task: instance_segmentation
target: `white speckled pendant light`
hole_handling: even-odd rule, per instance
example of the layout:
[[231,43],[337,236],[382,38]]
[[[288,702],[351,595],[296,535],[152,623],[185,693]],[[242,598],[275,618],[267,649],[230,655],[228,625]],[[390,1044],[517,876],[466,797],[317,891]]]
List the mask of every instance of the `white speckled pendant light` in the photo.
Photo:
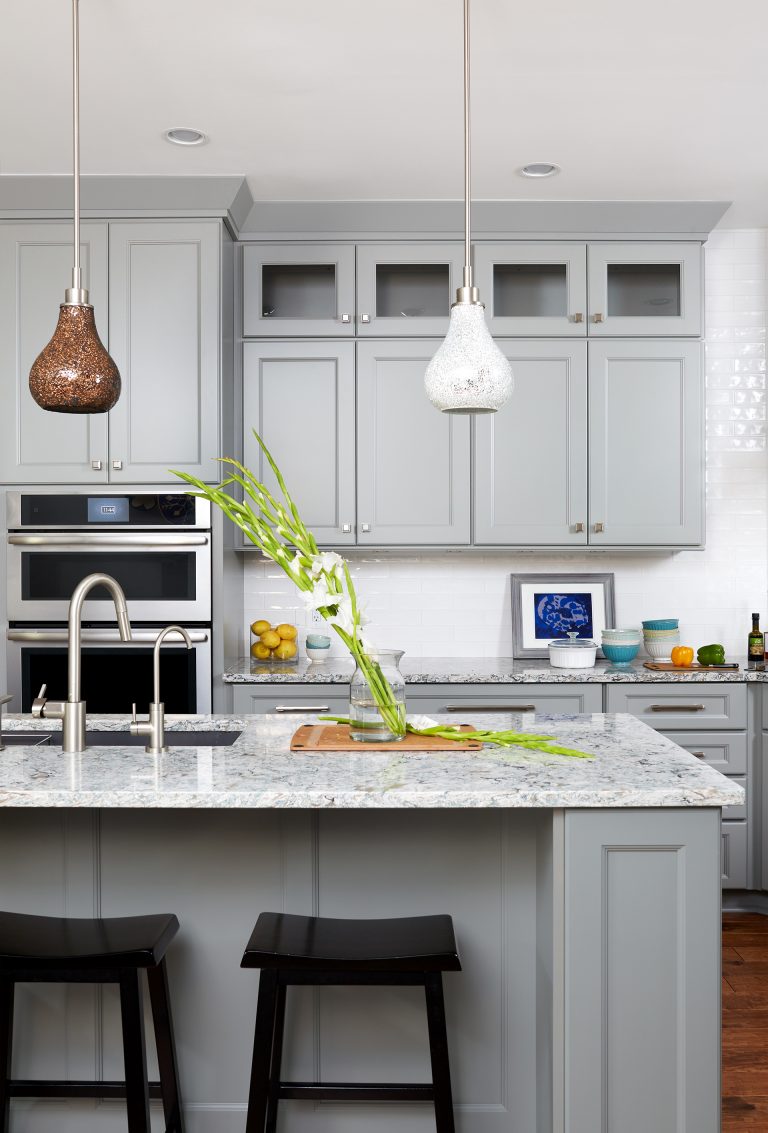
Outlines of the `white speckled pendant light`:
[[480,301],[478,289],[472,285],[470,230],[471,167],[470,162],[470,79],[469,0],[464,0],[464,96],[465,218],[465,261],[463,271],[463,285],[457,289],[457,298],[451,309],[449,329],[445,339],[428,365],[425,375],[425,387],[428,398],[440,411],[459,414],[495,412],[506,402],[513,390],[514,383],[511,365],[494,342],[485,322],[484,306]]

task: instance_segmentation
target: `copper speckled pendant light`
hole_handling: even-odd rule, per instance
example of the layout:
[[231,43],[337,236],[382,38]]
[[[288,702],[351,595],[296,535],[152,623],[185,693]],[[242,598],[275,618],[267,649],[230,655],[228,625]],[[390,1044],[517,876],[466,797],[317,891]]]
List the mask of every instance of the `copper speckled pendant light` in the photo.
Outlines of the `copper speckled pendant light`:
[[35,361],[30,372],[29,383],[31,394],[41,408],[53,412],[90,414],[108,412],[118,400],[121,389],[121,378],[117,367],[99,339],[88,291],[82,287],[80,260],[80,164],[79,141],[79,0],[73,0],[73,137],[74,159],[74,262],[71,288],[67,288],[54,335]]

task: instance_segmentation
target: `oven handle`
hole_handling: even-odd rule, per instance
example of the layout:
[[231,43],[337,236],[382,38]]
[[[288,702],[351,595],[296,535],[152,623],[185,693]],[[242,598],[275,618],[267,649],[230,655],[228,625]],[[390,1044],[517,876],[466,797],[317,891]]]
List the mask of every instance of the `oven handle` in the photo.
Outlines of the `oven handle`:
[[170,533],[154,537],[145,533],[104,533],[63,535],[53,534],[30,534],[12,533],[8,535],[8,545],[25,546],[48,547],[84,546],[93,547],[126,546],[140,548],[189,547],[207,546],[209,542],[209,535],[191,535]]
[[[34,630],[8,629],[7,634],[7,641],[34,644],[66,644],[68,640],[67,630]],[[87,629],[82,629],[82,640],[89,643],[98,642],[112,643],[120,640],[119,630],[99,629]],[[132,643],[154,643],[162,630],[151,630],[133,629],[132,634]],[[207,632],[199,630],[189,630],[189,636],[193,644],[200,644],[208,642],[209,636]],[[166,642],[174,643],[176,641],[183,644],[184,640],[177,631],[165,637]]]

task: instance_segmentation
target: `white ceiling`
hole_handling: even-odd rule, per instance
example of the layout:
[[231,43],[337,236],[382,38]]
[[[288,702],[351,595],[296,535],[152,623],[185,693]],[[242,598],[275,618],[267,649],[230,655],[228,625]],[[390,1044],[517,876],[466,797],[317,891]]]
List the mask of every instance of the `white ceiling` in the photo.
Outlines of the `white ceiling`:
[[[133,0],[81,0],[83,174],[246,174],[256,199],[444,199],[461,197],[461,0]],[[472,0],[474,196],[478,199],[714,199],[735,201],[723,224],[733,226],[768,225],[768,1],[745,0]],[[70,5],[67,0],[3,0],[0,30],[0,174],[66,174],[70,168]],[[173,147],[161,139],[163,129],[193,125],[211,135],[209,144],[196,148]],[[563,173],[547,181],[531,182],[516,175],[518,166],[537,159],[561,163]]]

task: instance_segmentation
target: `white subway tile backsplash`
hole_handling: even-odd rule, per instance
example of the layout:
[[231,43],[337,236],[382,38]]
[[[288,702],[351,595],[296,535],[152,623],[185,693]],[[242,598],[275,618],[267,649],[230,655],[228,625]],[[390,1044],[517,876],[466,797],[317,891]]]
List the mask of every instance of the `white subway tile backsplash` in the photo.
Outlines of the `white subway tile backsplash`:
[[[370,636],[381,645],[401,648],[411,655],[491,656],[511,653],[510,572],[615,572],[617,624],[632,625],[647,617],[680,616],[682,638],[696,645],[720,640],[731,654],[743,654],[752,610],[760,610],[768,623],[766,551],[768,547],[768,452],[766,448],[766,334],[768,298],[768,233],[764,230],[713,232],[706,249],[707,369],[707,550],[655,555],[514,553],[480,555],[456,553],[391,554],[355,552],[350,565],[358,590],[371,618]],[[245,614],[247,623],[262,615],[297,623],[302,641],[307,632],[322,632],[290,583],[275,566],[254,556],[247,559],[245,574]],[[343,646],[333,640],[333,653],[342,654]]]

